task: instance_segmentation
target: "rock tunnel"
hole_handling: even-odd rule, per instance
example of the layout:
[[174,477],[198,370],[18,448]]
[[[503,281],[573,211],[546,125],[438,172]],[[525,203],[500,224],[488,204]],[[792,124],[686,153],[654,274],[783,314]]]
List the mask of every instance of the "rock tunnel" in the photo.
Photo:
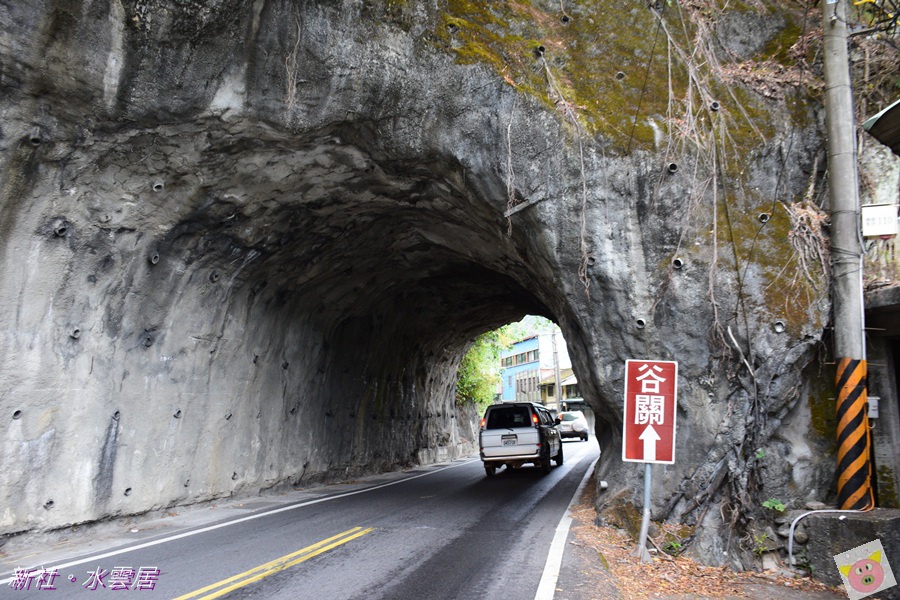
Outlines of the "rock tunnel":
[[[455,368],[475,336],[530,313],[554,319],[563,329],[583,394],[598,416],[608,498],[631,499],[640,473],[617,462],[624,360],[638,356],[681,361],[679,461],[657,484],[658,518],[690,514],[722,491],[745,489],[753,476],[800,499],[823,496],[832,476],[824,433],[814,428],[817,400],[804,382],[829,307],[821,276],[800,273],[788,236],[797,216],[781,207],[817,180],[818,139],[813,116],[787,140],[777,132],[740,148],[739,184],[725,188],[703,145],[667,145],[659,138],[660,116],[651,112],[625,148],[628,118],[603,135],[572,120],[569,104],[526,91],[489,61],[473,64],[458,52],[476,43],[459,36],[477,28],[464,3],[272,2],[90,1],[51,0],[0,7],[3,31],[0,286],[1,402],[6,420],[0,482],[9,503],[0,521],[0,533],[51,528],[290,484],[342,478],[462,455],[477,448],[476,414],[454,404]],[[533,13],[554,17],[545,35],[579,35],[575,22],[615,25],[588,3],[558,18],[556,5],[535,3]],[[526,75],[554,86],[548,55],[562,46],[548,44],[523,52]],[[637,101],[637,61],[631,70],[608,63],[610,86],[632,79],[628,97]],[[704,510],[710,545],[722,544],[723,511]],[[746,457],[763,444],[769,449],[769,471],[747,474]],[[728,112],[717,105],[702,118],[715,119]],[[766,115],[785,108],[770,100]]]

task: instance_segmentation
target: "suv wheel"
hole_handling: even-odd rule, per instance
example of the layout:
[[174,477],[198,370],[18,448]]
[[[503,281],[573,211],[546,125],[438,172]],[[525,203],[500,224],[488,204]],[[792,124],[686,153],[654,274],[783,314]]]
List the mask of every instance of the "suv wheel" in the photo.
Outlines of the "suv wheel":
[[551,458],[548,451],[541,457],[539,465],[541,470],[543,474],[549,474],[551,471]]
[[485,468],[486,476],[491,477],[495,475],[497,466],[493,465],[485,465],[484,468]]
[[559,449],[557,454],[554,458],[554,462],[555,461],[557,466],[559,466],[563,465],[564,458],[563,453],[563,445],[561,441],[560,440]]

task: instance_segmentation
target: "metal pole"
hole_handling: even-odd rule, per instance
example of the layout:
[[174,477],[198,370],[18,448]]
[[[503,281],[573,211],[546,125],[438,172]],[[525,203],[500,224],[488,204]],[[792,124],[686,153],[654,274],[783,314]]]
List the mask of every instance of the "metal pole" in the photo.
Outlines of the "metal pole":
[[648,534],[650,518],[650,499],[651,477],[651,463],[645,463],[644,482],[644,503],[642,521],[637,550],[635,554],[645,563],[651,562],[651,557],[646,546],[646,542]]
[[834,353],[838,368],[836,381],[838,396],[838,501],[841,509],[860,509],[874,506],[870,484],[871,468],[870,436],[866,411],[866,364],[864,334],[864,314],[862,272],[864,254],[859,231],[859,202],[855,121],[850,80],[845,0],[825,0],[823,6],[823,40],[825,76],[825,99],[832,236]]
[[557,332],[555,326],[552,333],[552,344],[555,380],[557,410],[562,411],[562,401],[563,397],[562,393],[560,372],[557,345]]

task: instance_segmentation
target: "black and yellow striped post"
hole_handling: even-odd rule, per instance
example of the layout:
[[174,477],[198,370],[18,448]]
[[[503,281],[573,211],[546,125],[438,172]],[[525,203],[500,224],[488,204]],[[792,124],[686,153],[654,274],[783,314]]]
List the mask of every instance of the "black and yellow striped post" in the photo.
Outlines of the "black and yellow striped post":
[[865,360],[840,358],[837,363],[836,385],[838,394],[837,410],[838,474],[838,508],[848,510],[864,510],[874,508],[874,498],[870,483],[872,474],[871,449],[871,439],[869,430],[866,379],[867,364]]

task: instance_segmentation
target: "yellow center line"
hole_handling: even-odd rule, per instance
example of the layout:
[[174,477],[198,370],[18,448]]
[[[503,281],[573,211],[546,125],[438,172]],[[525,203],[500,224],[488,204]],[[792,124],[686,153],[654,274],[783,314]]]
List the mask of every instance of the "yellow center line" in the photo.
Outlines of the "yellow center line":
[[[373,528],[364,529],[359,526],[321,541],[297,551],[253,568],[247,571],[220,581],[176,598],[173,600],[185,600],[201,597],[200,600],[212,600],[237,589],[296,565],[362,536],[372,531]],[[208,595],[200,596],[213,590],[218,590]]]

